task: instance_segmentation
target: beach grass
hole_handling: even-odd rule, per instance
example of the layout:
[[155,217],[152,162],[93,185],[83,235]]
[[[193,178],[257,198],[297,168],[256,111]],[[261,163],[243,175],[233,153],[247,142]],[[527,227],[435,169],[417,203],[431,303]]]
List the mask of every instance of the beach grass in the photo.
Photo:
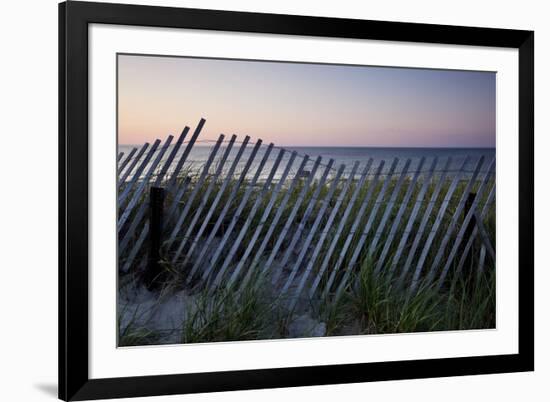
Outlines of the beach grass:
[[[463,269],[456,271],[456,257],[441,288],[426,279],[427,270],[432,264],[465,190],[468,181],[462,179],[454,192],[447,197],[452,180],[445,179],[438,195],[434,195],[439,178],[433,178],[428,185],[403,253],[397,264],[391,264],[423,184],[422,180],[417,181],[393,234],[393,238],[379,273],[375,268],[411,181],[409,176],[396,193],[393,205],[388,203],[399,181],[391,178],[382,196],[383,180],[375,181],[370,177],[359,190],[355,203],[349,203],[359,181],[355,179],[343,196],[342,207],[337,211],[320,253],[313,262],[312,277],[320,275],[319,290],[311,300],[301,302],[296,310],[288,310],[288,298],[277,295],[277,288],[268,278],[258,275],[281,233],[287,228],[288,234],[283,240],[281,251],[289,247],[291,235],[299,229],[306,233],[312,228],[333,178],[322,185],[316,198],[319,182],[315,179],[299,201],[307,179],[299,179],[283,204],[289,185],[285,184],[279,194],[274,194],[275,184],[270,185],[263,193],[261,181],[253,187],[230,237],[233,241],[261,195],[257,208],[230,264],[232,268],[242,259],[256,229],[260,230],[254,251],[273,225],[273,234],[267,243],[263,256],[252,266],[253,253],[246,259],[243,272],[238,279],[242,280],[249,269],[254,275],[253,280],[241,286],[209,288],[193,281],[193,287],[188,289],[193,295],[192,305],[185,308],[186,313],[176,330],[181,343],[283,338],[291,336],[293,321],[305,314],[324,325],[324,335],[329,336],[495,328],[495,285],[496,277],[494,264],[488,257],[480,264],[479,258],[482,242],[476,239]],[[224,236],[237,209],[246,195],[251,181],[248,177],[241,183],[232,178],[212,214],[199,241],[211,235],[217,221],[221,223],[213,235],[216,240]],[[119,331],[119,345],[153,344],[159,340],[155,329],[133,325]],[[410,285],[416,261],[436,221],[440,207],[445,201],[449,204],[440,216],[440,228],[433,234],[433,245],[426,255],[417,288],[411,292]],[[165,247],[161,252],[174,289],[184,289],[189,268],[172,260],[173,250]],[[202,195],[212,181],[214,186],[191,234],[192,239],[196,235],[222,185],[222,181],[209,175],[197,193]],[[343,180],[328,203],[310,247],[315,246],[344,187]],[[495,236],[495,202],[489,204],[483,223],[493,244]],[[402,269],[414,238],[419,235],[419,247],[413,255],[412,268],[403,275]],[[188,194],[198,182],[198,174],[186,170],[176,182],[176,189],[185,179],[190,182]],[[462,214],[450,230],[451,240],[445,246],[443,255],[447,255],[454,243],[453,239],[461,225]],[[329,276],[340,257],[342,247],[348,247],[333,284],[328,286]],[[199,195],[190,204],[188,221],[199,208],[201,200]],[[431,201],[432,213],[426,216],[426,229],[419,233],[420,222]],[[342,221],[346,208],[350,208],[339,238],[335,239],[337,227]],[[274,206],[265,223],[260,219],[273,198]],[[370,255],[367,250],[376,235],[379,245]],[[351,256],[362,240],[359,256],[352,266]],[[178,212],[187,207],[189,201],[184,196],[177,207]],[[479,204],[484,205],[490,186],[480,195]],[[175,192],[167,192],[166,205],[170,206]],[[296,204],[298,208],[293,222],[287,222]],[[169,233],[175,224],[173,220],[166,223],[165,231]],[[335,252],[328,256],[328,245],[335,241]],[[318,271],[326,258],[329,268],[324,272]],[[144,267],[136,263],[131,272],[137,272]],[[480,184],[478,180],[470,192],[478,192]],[[380,225],[385,214],[389,217],[385,226]],[[175,243],[192,240],[181,238],[181,232]],[[119,265],[123,264],[127,254],[121,254]],[[347,269],[351,272],[348,278],[340,273]],[[273,221],[277,211],[281,215],[277,223]],[[222,218],[222,210],[227,204],[229,209]],[[377,206],[379,211],[374,217],[370,214]],[[364,213],[360,215],[361,205],[366,202]],[[363,234],[363,229],[371,225],[368,234]],[[271,269],[285,269],[274,264]],[[141,257],[146,253],[145,249],[139,252]],[[145,195],[140,202],[148,202]],[[436,266],[437,274],[443,267]],[[311,213],[305,218],[308,207]],[[218,264],[224,263],[223,255]],[[353,226],[359,229],[352,233]]]

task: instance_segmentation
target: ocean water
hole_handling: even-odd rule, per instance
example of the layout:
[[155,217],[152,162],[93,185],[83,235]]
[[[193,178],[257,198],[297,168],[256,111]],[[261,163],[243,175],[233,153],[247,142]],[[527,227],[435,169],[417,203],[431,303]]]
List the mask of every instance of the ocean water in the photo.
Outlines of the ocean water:
[[[429,170],[435,161],[435,173],[447,172],[451,175],[461,172],[466,177],[473,172],[482,157],[481,173],[494,169],[495,148],[392,148],[358,147],[296,147],[290,146],[285,148],[274,147],[269,154],[259,176],[261,180],[267,178],[274,167],[277,157],[281,154],[280,164],[274,172],[275,179],[280,178],[294,151],[296,155],[289,171],[291,177],[296,174],[301,163],[307,158],[303,170],[306,174],[311,174],[314,168],[314,161],[320,156],[321,160],[316,173],[317,178],[328,169],[329,177],[333,177],[340,166],[344,165],[344,177],[351,172],[353,165],[359,162],[358,173],[362,172],[368,161],[372,158],[372,164],[369,174],[373,175],[377,167],[383,162],[382,174],[387,174],[397,158],[394,174],[402,173],[409,161],[407,174],[413,174],[418,171],[424,172]],[[253,145],[249,144],[242,152],[240,158],[235,164],[234,175],[239,176],[249,164],[247,175],[248,179],[256,174],[262,160],[266,156],[267,146],[262,145],[252,159]],[[192,172],[198,173],[202,172],[212,152],[213,145],[195,145],[189,155],[184,166]],[[235,162],[242,144],[236,143],[227,155],[225,163],[220,167],[220,163],[228,149],[226,145],[222,145],[214,157],[208,172],[214,173],[219,167],[222,173],[227,173]],[[119,152],[123,152],[127,155],[134,146],[120,145]],[[176,166],[176,162],[183,153],[183,149],[179,149],[172,166]],[[169,146],[161,161],[166,159],[174,146]],[[155,159],[157,151],[150,160]],[[424,157],[424,164],[420,164]]]
[[[346,167],[345,171],[349,172],[355,162],[359,161],[359,172],[371,157],[373,161],[371,171],[383,161],[385,165],[382,171],[387,173],[395,158],[398,159],[395,172],[401,172],[404,168],[406,161],[410,159],[409,172],[414,172],[418,170],[425,171],[429,170],[436,157],[437,159],[435,171],[458,171],[462,167],[464,172],[469,173],[473,172],[480,158],[483,157],[481,171],[489,169],[491,163],[495,157],[495,148],[390,148],[356,147],[290,147],[289,149],[314,157],[321,156],[325,162],[333,158],[335,168],[344,163]],[[424,164],[420,166],[421,158],[425,159]]]

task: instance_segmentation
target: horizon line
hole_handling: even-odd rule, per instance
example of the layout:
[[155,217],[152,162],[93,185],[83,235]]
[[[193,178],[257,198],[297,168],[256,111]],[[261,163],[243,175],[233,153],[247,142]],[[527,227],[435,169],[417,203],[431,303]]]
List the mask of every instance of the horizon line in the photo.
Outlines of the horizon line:
[[[385,149],[389,148],[402,149],[496,149],[496,146],[423,146],[391,146],[369,145],[282,145],[274,144],[274,147],[279,148],[374,148]],[[139,147],[146,143],[151,143],[155,141],[147,142],[137,144],[129,143],[117,143],[118,146],[130,146]],[[202,144],[197,141],[194,147],[206,147],[210,144]],[[210,142],[215,143],[217,140],[203,140],[203,142]],[[249,142],[249,145],[254,145],[256,142]],[[264,145],[269,145],[269,142],[263,142]],[[189,142],[184,140],[183,144],[187,144]],[[237,141],[234,143],[242,143],[242,141]],[[221,144],[228,142],[226,139]],[[174,144],[169,145],[173,146]]]

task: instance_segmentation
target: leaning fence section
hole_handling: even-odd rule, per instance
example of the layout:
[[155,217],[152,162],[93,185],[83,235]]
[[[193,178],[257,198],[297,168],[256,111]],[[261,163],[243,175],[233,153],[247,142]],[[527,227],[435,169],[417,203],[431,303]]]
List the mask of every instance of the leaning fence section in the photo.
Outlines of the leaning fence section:
[[361,160],[348,165],[314,155],[307,155],[243,137],[221,135],[208,147],[198,139],[205,122],[201,120],[193,132],[187,126],[176,140],[173,136],[118,154],[118,239],[119,269],[121,273],[143,274],[151,285],[165,273],[176,276],[186,286],[215,290],[225,286],[243,290],[261,280],[269,284],[278,296],[286,297],[293,303],[298,300],[337,296],[353,283],[354,274],[366,266],[377,275],[383,275],[413,292],[421,286],[446,287],[463,271],[483,272],[485,266],[495,263],[494,215],[495,211],[495,161],[475,156],[455,160],[451,157],[423,157],[415,159]]

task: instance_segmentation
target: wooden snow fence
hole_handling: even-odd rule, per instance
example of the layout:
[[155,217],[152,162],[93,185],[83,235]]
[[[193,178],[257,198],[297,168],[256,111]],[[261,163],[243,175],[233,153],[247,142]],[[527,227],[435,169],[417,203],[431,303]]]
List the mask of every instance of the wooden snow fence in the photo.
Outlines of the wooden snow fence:
[[118,154],[118,240],[119,270],[121,274],[145,273],[151,286],[163,273],[178,277],[182,285],[216,290],[224,286],[242,290],[259,283],[269,283],[276,294],[292,301],[338,295],[353,282],[354,275],[363,267],[372,268],[374,275],[384,275],[413,293],[421,285],[446,286],[462,272],[475,270],[479,273],[495,263],[494,215],[495,211],[495,161],[466,155],[459,160],[424,157],[419,159],[361,160],[347,166],[316,155],[306,155],[247,137],[239,141],[236,135],[227,138],[221,134],[216,141],[198,141],[205,121],[201,120],[193,131],[186,127],[176,140],[170,135],[163,143],[159,140]]

